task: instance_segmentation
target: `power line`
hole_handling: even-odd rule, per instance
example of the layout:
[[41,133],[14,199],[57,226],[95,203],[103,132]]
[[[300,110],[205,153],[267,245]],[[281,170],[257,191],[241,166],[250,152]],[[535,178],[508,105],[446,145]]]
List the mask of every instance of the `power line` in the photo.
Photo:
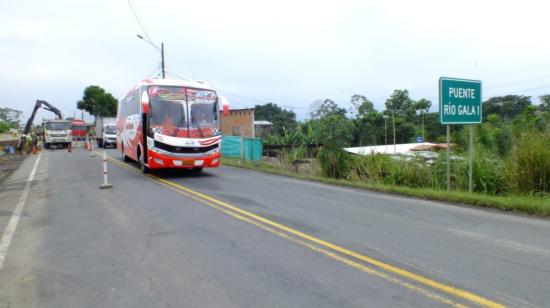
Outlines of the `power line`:
[[550,85],[543,85],[545,86],[540,86],[529,88],[523,89],[521,90],[511,91],[506,94],[496,95],[492,95],[495,96],[503,96],[509,94],[519,94],[529,92],[537,91],[545,89],[549,89],[547,90],[550,91]]
[[228,95],[234,96],[237,97],[251,101],[257,102],[259,103],[266,104],[269,102],[258,99],[245,96],[244,96],[227,91],[221,89],[217,89],[217,91],[224,93]]
[[[128,3],[132,12],[142,31],[144,35],[148,40],[152,42],[153,41],[149,35],[134,5],[133,5],[131,0],[128,0]],[[221,90],[217,90],[220,92],[237,97],[264,104],[268,102],[261,100],[244,96],[230,92]],[[183,80],[188,81],[191,79],[183,77],[172,71],[167,71],[166,69],[167,72],[176,77]],[[159,68],[155,68],[155,70],[149,75],[153,75],[158,69]]]
[[169,73],[169,74],[174,76],[182,80],[189,81],[190,81],[190,79],[183,77],[177,74],[170,70],[171,71],[167,70],[165,71]]
[[549,78],[550,76],[549,74],[545,74],[545,75],[534,77],[523,79],[518,80],[518,81],[502,83],[494,85],[487,87],[485,87],[486,90],[511,86],[527,83],[531,83],[534,81],[544,80]]
[[150,41],[153,41],[149,35],[137,12],[134,6],[131,1],[132,0],[128,0],[128,3],[134,16],[140,27],[143,32],[144,36]]
[[160,70],[158,66],[154,68],[147,76],[153,77],[156,76],[160,75]]
[[512,70],[503,71],[496,73],[483,75],[479,76],[482,77],[479,79],[485,79],[497,77],[514,74],[519,72],[524,73],[527,71],[533,71],[533,69],[543,68],[546,66],[550,65],[550,63],[546,62],[548,63],[543,63],[534,65],[527,67],[520,68]]

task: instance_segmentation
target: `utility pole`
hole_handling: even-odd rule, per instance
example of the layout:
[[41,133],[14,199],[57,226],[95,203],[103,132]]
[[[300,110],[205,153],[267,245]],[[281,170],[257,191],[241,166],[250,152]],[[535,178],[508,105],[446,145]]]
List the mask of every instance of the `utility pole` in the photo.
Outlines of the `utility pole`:
[[161,58],[162,74],[162,78],[165,79],[165,62],[164,47],[164,43],[161,43]]
[[139,34],[137,34],[137,37],[142,40],[143,40],[148,43],[160,52],[161,56],[161,73],[163,80],[166,76],[165,71],[165,58],[164,47],[164,43],[161,43],[161,47],[160,48],[152,42],[146,38]]
[[423,143],[426,142],[425,135],[424,120],[424,111],[421,111],[422,121],[422,141]]
[[394,155],[396,155],[396,140],[395,123],[395,114],[396,113],[392,112],[393,131],[393,135],[394,149]]
[[383,115],[384,120],[384,124],[385,140],[385,145],[387,145],[387,120],[388,116],[387,115]]

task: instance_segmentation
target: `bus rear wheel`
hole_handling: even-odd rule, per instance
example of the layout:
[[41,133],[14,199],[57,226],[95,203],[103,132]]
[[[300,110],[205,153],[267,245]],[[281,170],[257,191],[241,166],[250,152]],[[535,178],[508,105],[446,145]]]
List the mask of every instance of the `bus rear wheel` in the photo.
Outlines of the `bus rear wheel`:
[[121,149],[121,157],[124,162],[129,162],[130,160],[128,156],[126,154],[125,156],[124,147],[122,144]]

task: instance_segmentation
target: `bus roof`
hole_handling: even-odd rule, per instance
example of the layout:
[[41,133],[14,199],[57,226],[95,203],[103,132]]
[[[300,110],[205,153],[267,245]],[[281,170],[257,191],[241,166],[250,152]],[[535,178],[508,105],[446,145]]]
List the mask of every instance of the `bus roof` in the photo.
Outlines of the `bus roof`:
[[138,84],[138,86],[148,85],[171,86],[181,86],[194,88],[212,90],[212,87],[209,85],[200,81],[183,80],[173,79],[145,79]]

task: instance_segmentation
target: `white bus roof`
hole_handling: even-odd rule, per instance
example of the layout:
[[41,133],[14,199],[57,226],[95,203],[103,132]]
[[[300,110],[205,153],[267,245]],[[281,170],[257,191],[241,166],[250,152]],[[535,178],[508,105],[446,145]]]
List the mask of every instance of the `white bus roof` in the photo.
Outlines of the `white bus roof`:
[[203,82],[199,81],[184,80],[172,79],[145,79],[138,84],[138,86],[148,85],[171,86],[181,86],[194,88],[212,90],[211,86]]

